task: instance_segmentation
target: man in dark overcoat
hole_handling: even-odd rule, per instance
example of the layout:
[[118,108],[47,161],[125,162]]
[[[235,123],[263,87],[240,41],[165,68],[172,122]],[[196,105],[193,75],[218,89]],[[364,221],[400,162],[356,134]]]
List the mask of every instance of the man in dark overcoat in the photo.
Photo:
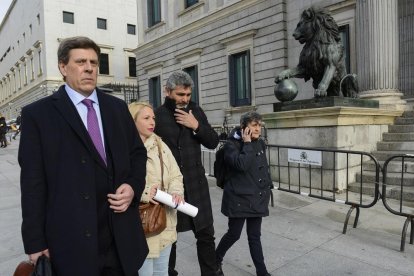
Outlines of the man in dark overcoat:
[[[216,275],[217,265],[216,267],[213,218],[208,183],[205,175],[205,171],[201,159],[201,149],[200,145],[210,149],[215,149],[219,142],[218,135],[210,125],[205,114],[202,109],[193,102],[190,101],[192,90],[194,84],[190,76],[186,73],[182,71],[178,71],[171,74],[166,83],[165,91],[167,95],[164,103],[161,107],[157,108],[155,113],[156,123],[156,127],[155,131],[163,140],[171,150],[181,170],[183,177],[185,196],[185,201],[198,207],[199,211],[196,217],[192,218],[182,213],[178,212],[177,232],[192,230],[197,240],[197,251],[199,263],[201,271],[201,275]],[[175,270],[176,256],[176,244],[173,244],[170,257],[169,268],[169,275],[178,275]]]
[[66,83],[54,94],[29,105],[22,109],[22,123],[26,127],[22,133],[19,150],[19,161],[21,168],[22,235],[25,251],[34,264],[40,255],[48,255],[57,276],[127,276],[136,275],[148,252],[148,248],[135,204],[143,192],[146,170],[146,151],[138,134],[125,102],[103,93],[96,87],[100,48],[93,41],[85,37],[75,37],[62,40],[58,50],[59,69]]

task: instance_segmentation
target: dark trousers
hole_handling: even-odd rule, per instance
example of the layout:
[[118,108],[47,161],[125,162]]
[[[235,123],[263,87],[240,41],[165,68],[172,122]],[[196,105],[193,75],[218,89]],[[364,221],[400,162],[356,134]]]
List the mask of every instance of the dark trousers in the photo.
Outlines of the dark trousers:
[[258,276],[265,275],[268,273],[264,262],[264,258],[262,250],[261,239],[261,229],[262,217],[253,217],[251,218],[229,218],[228,223],[229,228],[226,234],[222,238],[216,250],[217,263],[222,263],[224,257],[226,253],[231,247],[235,242],[239,240],[245,221],[246,221],[246,229],[247,233],[250,252]]
[[0,136],[0,143],[2,147],[7,147],[7,143],[6,134],[1,133]]
[[100,276],[138,276],[138,271],[132,275],[125,275],[122,268],[114,243],[113,242],[106,252],[101,252],[99,256],[100,264]]
[[[204,276],[216,275],[217,268],[216,264],[214,236],[214,229],[213,225],[211,225],[198,231],[193,230],[196,240],[197,252],[201,275]],[[171,250],[169,262],[169,275],[179,275],[175,270],[176,260],[176,243],[174,243]]]

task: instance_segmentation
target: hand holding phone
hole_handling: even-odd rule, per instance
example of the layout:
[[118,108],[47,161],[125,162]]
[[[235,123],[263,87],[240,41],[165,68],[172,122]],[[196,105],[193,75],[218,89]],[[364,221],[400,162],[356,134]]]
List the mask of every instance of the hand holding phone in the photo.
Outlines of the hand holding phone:
[[251,137],[252,133],[249,127],[246,127],[241,130],[241,131],[243,142],[251,142]]

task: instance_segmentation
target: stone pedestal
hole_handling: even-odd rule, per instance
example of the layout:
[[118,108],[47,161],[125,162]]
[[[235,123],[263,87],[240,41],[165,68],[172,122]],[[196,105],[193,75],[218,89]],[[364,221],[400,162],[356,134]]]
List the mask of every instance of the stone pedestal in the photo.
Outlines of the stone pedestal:
[[[341,106],[325,107],[293,110],[264,114],[263,118],[267,131],[268,144],[273,145],[279,145],[295,147],[301,147],[324,148],[370,152],[376,149],[377,142],[381,141],[383,133],[388,131],[388,125],[393,124],[395,118],[401,115],[403,111],[372,108]],[[360,156],[351,156],[347,161],[345,155],[335,157],[329,154],[323,154],[322,159],[323,168],[329,168],[323,175],[313,173],[309,181],[309,169],[302,169],[301,185],[307,186],[309,182],[313,183],[328,189],[332,186],[333,177],[335,177],[336,189],[341,191],[345,188],[347,177],[349,182],[356,181],[356,174],[360,169],[361,160]],[[297,163],[289,163],[290,168],[287,167],[287,148],[277,152],[277,148],[270,148],[270,163],[273,181],[285,183],[290,182],[293,186],[299,182],[299,173],[295,173],[298,167]],[[285,163],[284,167],[279,170],[279,163]],[[336,166],[332,167],[336,158]],[[287,174],[290,169],[293,173]],[[349,166],[349,171],[345,170]]]

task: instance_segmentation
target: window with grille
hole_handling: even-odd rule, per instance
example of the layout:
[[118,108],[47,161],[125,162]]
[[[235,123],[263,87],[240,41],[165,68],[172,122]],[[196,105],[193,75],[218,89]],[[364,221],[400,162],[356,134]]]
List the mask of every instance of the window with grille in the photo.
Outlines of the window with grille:
[[350,73],[350,48],[349,35],[350,37],[349,30],[349,26],[348,24],[339,27],[339,30],[342,44],[344,48],[344,59],[347,72],[348,73]]
[[109,55],[105,53],[101,53],[100,55],[99,62],[99,74],[105,75],[109,75]]
[[160,22],[161,22],[161,4],[160,0],[147,0],[148,14],[148,27],[151,27]]
[[250,51],[248,50],[243,52],[235,54],[229,56],[229,68],[230,100],[230,104],[235,107],[240,106],[251,105],[251,88]]
[[192,6],[198,3],[200,1],[196,0],[185,0],[185,8],[191,7]]
[[195,66],[188,67],[183,69],[183,71],[187,72],[191,77],[194,83],[194,88],[192,89],[191,100],[192,101],[198,104],[199,104],[199,95],[198,78],[198,74],[197,65],[193,65]]
[[151,105],[152,105],[154,109],[160,106],[161,104],[161,93],[160,76],[156,76],[149,79],[149,101]]
[[134,57],[128,57],[129,69],[129,76],[131,77],[135,77],[137,76],[136,71],[136,58]]
[[127,24],[127,33],[133,35],[137,34],[136,33],[136,26],[132,24]]
[[74,24],[74,13],[72,12],[63,11],[63,22],[65,23]]
[[97,18],[97,28],[100,29],[106,30],[107,28],[107,20],[102,18]]

